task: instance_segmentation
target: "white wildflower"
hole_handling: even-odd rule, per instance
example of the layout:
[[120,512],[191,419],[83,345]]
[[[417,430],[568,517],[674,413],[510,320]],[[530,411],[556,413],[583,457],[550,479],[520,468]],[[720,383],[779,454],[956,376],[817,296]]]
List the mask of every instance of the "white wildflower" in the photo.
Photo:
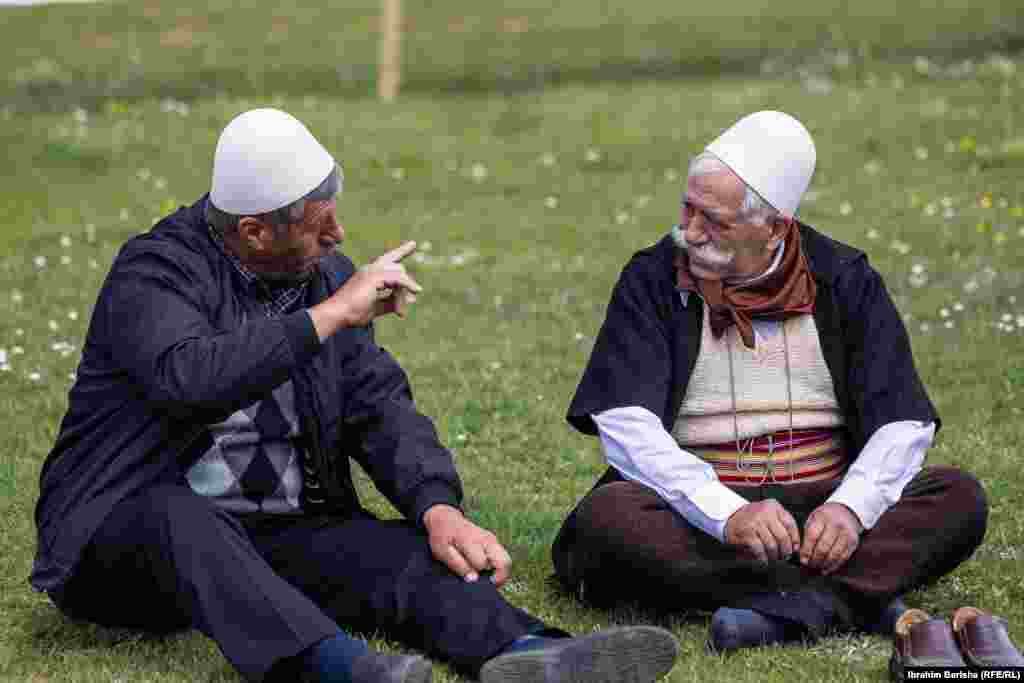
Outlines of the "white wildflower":
[[911,248],[909,244],[900,240],[895,240],[891,243],[890,248],[895,251],[902,255],[906,255],[910,252]]
[[23,355],[25,352],[24,348],[16,345],[12,347],[10,351],[12,355]]
[[121,221],[128,221],[130,218],[130,211],[126,208],[122,208],[119,215]]
[[72,260],[71,256],[67,254],[63,254],[60,258],[60,264],[66,266],[71,264]]
[[426,241],[422,243],[419,248],[421,251],[428,252],[432,250],[432,244],[430,241]]
[[939,313],[940,317],[944,318],[948,318],[950,316],[950,312],[949,309],[944,307],[944,308],[940,309]]
[[574,336],[575,340],[577,341],[581,341],[584,339],[584,335],[580,332],[577,332]]
[[914,59],[914,69],[918,74],[926,75],[930,73],[932,69],[932,64],[928,58],[923,56],[919,56]]
[[61,247],[65,248],[69,248],[73,245],[70,237],[66,235],[61,235],[59,242]]
[[69,380],[74,381],[78,378],[75,372],[69,372],[67,376]]
[[498,361],[492,361],[490,364],[490,369],[495,371],[501,369],[502,365],[502,363]]
[[944,323],[944,327],[947,329],[952,329],[956,326],[953,320],[946,320]]
[[845,201],[840,204],[839,211],[841,215],[846,216],[850,215],[853,210],[852,203]]
[[471,177],[476,182],[483,182],[488,176],[488,168],[483,164],[478,162],[473,164],[471,168]]
[[964,305],[960,302],[958,301],[953,304],[953,309],[958,312],[962,312],[964,309]]
[[924,272],[911,274],[908,278],[908,281],[911,286],[915,288],[919,288],[927,284],[928,280],[928,277]]
[[954,202],[952,198],[948,196],[944,196],[940,201],[943,207],[948,208],[952,206]]
[[[634,206],[641,209],[647,206],[652,198],[648,195],[642,195],[634,198]],[[806,201],[806,194],[804,198]]]
[[549,152],[544,154],[541,158],[541,162],[543,166],[549,167],[554,166],[556,162],[556,158],[554,154]]
[[865,172],[869,175],[876,175],[881,172],[882,168],[881,162],[877,160],[869,160],[864,166]]
[[46,268],[47,264],[47,258],[41,255],[33,258],[33,263],[37,269],[42,269]]
[[144,182],[148,181],[152,176],[151,172],[148,168],[143,168],[138,171],[136,175],[137,175],[138,179]]
[[17,304],[21,304],[24,298],[22,293],[18,290],[13,290],[11,293],[11,297],[12,303]]
[[1016,324],[1018,328],[1020,328],[1024,329],[1024,315],[1018,315],[1016,319]]
[[98,262],[94,259],[89,259],[88,265],[90,269],[97,269],[99,266]]
[[1015,295],[1011,295],[1008,297],[1008,301],[1012,306],[1012,304],[1016,304],[1017,298]]
[[874,228],[872,228],[867,231],[866,237],[871,240],[875,240],[879,238],[880,234],[878,230]]
[[980,284],[976,279],[972,278],[965,283],[963,287],[964,291],[969,294],[976,292],[980,288]]
[[616,216],[616,223],[620,225],[624,224],[629,221],[630,215],[623,211],[619,211]]
[[30,381],[37,382],[42,379],[41,373],[37,371],[33,371],[28,373],[27,377]]
[[929,159],[929,152],[927,148],[919,146],[915,150],[914,154],[916,159],[922,161]]
[[88,112],[84,109],[80,107],[76,107],[73,113],[73,117],[77,123],[84,125],[88,123]]
[[405,177],[405,172],[404,168],[399,167],[393,169],[391,173],[392,178],[397,181],[402,181]]
[[545,206],[550,209],[554,209],[557,208],[559,201],[557,197],[553,196],[548,196],[544,201]]
[[0,348],[0,365],[6,365],[8,362],[8,357],[6,349]]
[[593,148],[587,148],[585,155],[586,162],[595,163],[601,160],[602,156],[600,150]]
[[48,322],[48,326],[50,330],[55,332],[59,330],[59,324],[56,320],[51,320]]
[[925,270],[925,266],[919,263],[915,263],[912,267],[911,270],[913,274],[918,275],[922,274]]
[[1013,317],[1010,313],[1006,313],[1001,316],[1001,321],[1004,323],[1009,323],[1013,321]]
[[926,333],[930,332],[931,329],[931,325],[927,322],[922,322],[920,326],[920,330],[922,333]]
[[679,179],[679,174],[677,170],[673,168],[665,169],[664,176],[665,180],[669,182],[674,182]]
[[938,208],[935,203],[931,202],[925,206],[924,211],[925,215],[930,216],[934,216],[938,212]]
[[166,189],[167,185],[167,180],[161,177],[157,177],[154,182],[154,185],[157,190],[162,190]]
[[943,213],[943,217],[947,219],[947,220],[952,219],[956,217],[956,213],[955,209],[951,208],[946,208]]
[[67,316],[70,320],[75,321],[77,320],[79,316],[78,312],[74,310],[70,310],[67,314]]
[[21,337],[24,336],[24,329],[22,328],[16,328],[14,332],[15,336]]

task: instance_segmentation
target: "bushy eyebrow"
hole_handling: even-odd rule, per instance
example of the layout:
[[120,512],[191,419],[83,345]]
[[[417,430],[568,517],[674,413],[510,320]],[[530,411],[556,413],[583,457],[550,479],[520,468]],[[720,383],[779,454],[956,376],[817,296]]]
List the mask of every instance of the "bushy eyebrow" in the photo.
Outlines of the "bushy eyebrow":
[[729,217],[718,211],[712,209],[696,206],[687,193],[684,199],[684,203],[693,207],[694,209],[699,211],[707,217],[713,222],[728,227],[732,225],[732,222]]

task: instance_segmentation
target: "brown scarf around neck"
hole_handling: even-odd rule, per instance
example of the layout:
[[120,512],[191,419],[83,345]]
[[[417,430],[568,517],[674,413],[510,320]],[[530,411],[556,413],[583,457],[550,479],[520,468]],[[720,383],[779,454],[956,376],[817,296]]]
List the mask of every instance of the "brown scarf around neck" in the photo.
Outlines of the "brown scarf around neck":
[[783,257],[775,271],[765,278],[750,285],[737,284],[731,285],[721,280],[711,281],[694,278],[690,270],[686,250],[677,248],[674,260],[677,288],[684,291],[697,291],[707,303],[710,313],[710,324],[714,337],[720,339],[730,325],[736,325],[746,347],[754,349],[755,341],[752,323],[754,317],[778,320],[813,312],[816,293],[816,285],[801,247],[801,238],[798,224],[794,221],[789,224]]

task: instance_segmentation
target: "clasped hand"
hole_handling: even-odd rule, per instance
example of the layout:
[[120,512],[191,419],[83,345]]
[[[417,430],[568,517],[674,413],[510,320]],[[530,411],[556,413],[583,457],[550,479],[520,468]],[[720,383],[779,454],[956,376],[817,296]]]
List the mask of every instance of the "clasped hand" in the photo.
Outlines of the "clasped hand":
[[728,519],[725,529],[725,543],[744,550],[763,562],[788,559],[794,552],[798,552],[801,564],[820,571],[827,576],[844,565],[857,548],[863,527],[849,508],[839,503],[826,503],[815,509],[807,519],[802,540],[795,519],[777,500],[771,499],[744,505]]

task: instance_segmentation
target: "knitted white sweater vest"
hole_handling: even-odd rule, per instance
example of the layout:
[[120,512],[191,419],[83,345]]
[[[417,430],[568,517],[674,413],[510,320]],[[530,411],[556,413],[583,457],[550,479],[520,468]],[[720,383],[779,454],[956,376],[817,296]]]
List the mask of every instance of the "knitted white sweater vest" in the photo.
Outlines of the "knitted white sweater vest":
[[[788,340],[790,378],[794,429],[839,427],[844,422],[820,345],[814,318],[809,314],[789,318],[785,323],[785,337],[781,323],[756,324],[756,349],[749,349],[744,345],[736,327],[731,325],[720,339],[715,339],[711,331],[707,306],[704,311],[700,352],[672,432],[680,446],[721,443],[790,429],[790,418],[787,385],[786,349]],[[738,433],[734,427],[732,391],[730,385],[729,347],[732,353]]]

